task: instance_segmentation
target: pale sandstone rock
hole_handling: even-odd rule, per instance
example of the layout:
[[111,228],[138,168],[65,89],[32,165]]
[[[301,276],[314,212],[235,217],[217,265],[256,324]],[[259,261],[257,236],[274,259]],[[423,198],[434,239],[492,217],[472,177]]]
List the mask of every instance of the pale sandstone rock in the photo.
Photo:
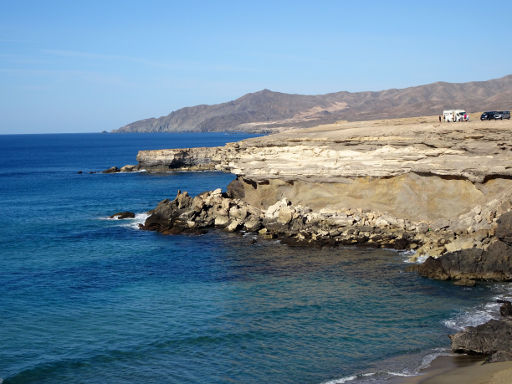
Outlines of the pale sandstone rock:
[[234,232],[241,227],[243,221],[235,219],[237,220],[233,220],[228,226],[227,224],[226,230],[229,232]]
[[229,218],[226,216],[216,216],[214,222],[215,226],[218,226],[223,227],[227,226],[230,222]]

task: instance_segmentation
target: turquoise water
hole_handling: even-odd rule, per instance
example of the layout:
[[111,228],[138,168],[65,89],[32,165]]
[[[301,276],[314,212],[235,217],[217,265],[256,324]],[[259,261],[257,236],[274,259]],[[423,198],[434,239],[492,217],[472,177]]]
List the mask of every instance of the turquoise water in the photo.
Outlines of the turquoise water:
[[[215,231],[199,236],[165,236],[136,229],[145,212],[165,198],[174,196],[179,188],[193,194],[227,185],[234,176],[214,172],[150,175],[143,173],[107,175],[86,173],[134,162],[138,149],[218,145],[247,136],[216,134],[101,135],[93,134],[0,136],[0,210],[3,223],[0,240],[0,377],[7,383],[321,383],[331,380],[348,381],[353,374],[369,373],[354,382],[387,382],[394,374],[413,374],[424,361],[448,346],[449,321],[455,322],[466,311],[471,311],[496,293],[488,287],[465,288],[421,278],[405,271],[404,256],[394,251],[357,248],[296,248],[261,239],[252,245],[253,235],[228,234]],[[105,220],[108,215],[126,209],[140,214],[132,221]]]

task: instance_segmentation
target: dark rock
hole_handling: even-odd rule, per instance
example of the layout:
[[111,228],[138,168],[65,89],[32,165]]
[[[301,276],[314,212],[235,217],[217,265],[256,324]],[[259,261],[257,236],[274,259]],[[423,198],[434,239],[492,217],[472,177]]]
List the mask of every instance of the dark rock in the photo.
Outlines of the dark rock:
[[123,212],[119,212],[112,215],[109,218],[113,219],[114,218],[120,219],[133,218],[135,217],[135,214],[133,212],[125,211]]
[[507,320],[491,320],[484,324],[474,327],[469,327],[465,330],[454,335],[450,335],[452,351],[459,353],[478,354],[489,356],[499,351],[512,353],[512,320]]
[[506,281],[512,280],[512,246],[502,241],[494,241],[486,251],[476,248],[467,249],[445,254],[436,259],[430,257],[422,264],[415,268],[420,275],[434,279],[445,280],[451,279],[456,280],[468,279],[473,280]]
[[508,245],[512,245],[512,212],[507,212],[499,217],[497,224],[496,233],[496,237]]
[[77,172],[77,174],[82,174],[84,172],[80,170],[80,171]]
[[196,214],[192,208],[193,199],[189,196],[187,192],[182,193],[179,190],[176,197],[173,201],[166,199],[160,202],[155,209],[152,210],[150,215],[140,229],[157,231],[167,234],[175,234],[188,231],[192,232],[196,230],[188,226],[187,221],[193,219]]
[[87,173],[91,174],[95,174],[97,172],[93,171],[90,171]]
[[227,187],[227,194],[230,198],[234,198],[243,199],[245,196],[245,189],[242,183],[243,183],[243,179],[239,176],[237,178],[230,183]]
[[408,268],[409,271],[416,271],[422,276],[438,280],[447,280],[451,277],[444,269],[440,259],[442,258],[437,258],[429,257],[425,262],[419,265],[413,265]]
[[497,302],[502,304],[500,307],[500,312],[501,316],[505,317],[509,317],[512,316],[512,304],[510,301],[502,300],[497,300]]
[[487,363],[493,363],[498,362],[511,361],[512,359],[512,352],[508,351],[498,351],[494,353],[484,362]]
[[108,173],[106,174],[112,173],[116,173],[120,172],[120,169],[118,167],[114,166],[108,169],[103,171],[103,173]]

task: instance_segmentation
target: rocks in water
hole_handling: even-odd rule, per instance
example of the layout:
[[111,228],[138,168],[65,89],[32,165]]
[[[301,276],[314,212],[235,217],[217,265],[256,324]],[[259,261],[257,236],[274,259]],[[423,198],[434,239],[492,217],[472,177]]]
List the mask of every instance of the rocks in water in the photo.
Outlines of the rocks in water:
[[487,356],[486,362],[493,362],[508,361],[512,360],[512,303],[507,300],[497,300],[498,303],[502,304],[500,308],[501,319],[493,319],[483,324],[473,327],[469,327],[462,331],[450,336],[452,352],[460,353],[477,354]]
[[464,279],[477,280],[500,281],[508,281],[512,280],[512,246],[498,240],[490,244],[487,250],[476,248],[467,249],[445,254],[436,259],[429,257],[423,264],[413,267],[422,276],[440,280],[460,280]]
[[423,264],[411,267],[411,269],[416,270],[420,275],[434,279],[463,281],[476,280],[499,281],[512,281],[512,212],[507,212],[500,217],[497,221],[496,234],[496,238],[488,244],[487,249],[477,248],[468,248],[445,254],[437,258],[429,257]]
[[136,165],[126,165],[120,168],[120,172],[132,172],[138,170],[138,166]]
[[139,166],[137,165],[126,165],[120,168],[119,168],[116,166],[111,167],[106,170],[105,169],[102,173],[110,174],[111,173],[122,173],[133,172],[139,170]]
[[245,203],[239,200],[231,199],[224,195],[220,189],[209,192],[203,193],[193,198],[189,196],[187,192],[178,191],[176,198],[171,201],[167,199],[162,201],[158,205],[151,213],[142,227],[142,229],[158,231],[167,234],[201,232],[208,228],[213,227],[224,228],[228,231],[233,232],[243,228],[255,230],[261,226],[261,212],[250,207]]
[[213,191],[206,192],[192,198],[185,192],[179,191],[174,200],[164,200],[158,204],[141,228],[147,230],[153,230],[168,234],[199,232],[215,227],[231,232],[241,231],[256,232],[266,238],[278,238],[289,244],[307,245],[312,244],[348,245],[361,244],[372,246],[406,248],[412,243],[422,243],[421,239],[415,237],[414,233],[405,229],[404,222],[389,217],[381,221],[386,228],[377,227],[375,223],[381,216],[367,212],[350,210],[342,212],[327,210],[316,212],[300,205],[293,205],[288,199],[282,199],[264,209],[256,207],[241,199],[233,197],[233,193],[222,193],[221,188]]
[[123,211],[125,212],[119,212],[109,216],[109,218],[114,219],[120,219],[135,218],[135,213],[127,211]]
[[116,173],[120,172],[120,169],[118,167],[114,166],[112,167],[111,167],[103,171],[102,173],[110,174],[111,173]]

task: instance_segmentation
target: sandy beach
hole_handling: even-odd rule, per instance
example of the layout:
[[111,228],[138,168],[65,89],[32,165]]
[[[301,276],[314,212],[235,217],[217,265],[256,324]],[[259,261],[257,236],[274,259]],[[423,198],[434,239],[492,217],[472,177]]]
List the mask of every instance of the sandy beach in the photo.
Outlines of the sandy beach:
[[460,383],[469,384],[508,384],[512,383],[512,362],[503,362],[486,364],[478,357],[474,357],[462,355],[463,356],[441,357],[435,360],[429,368],[424,371],[422,375],[414,377],[405,378],[397,380],[395,384],[456,384]]

